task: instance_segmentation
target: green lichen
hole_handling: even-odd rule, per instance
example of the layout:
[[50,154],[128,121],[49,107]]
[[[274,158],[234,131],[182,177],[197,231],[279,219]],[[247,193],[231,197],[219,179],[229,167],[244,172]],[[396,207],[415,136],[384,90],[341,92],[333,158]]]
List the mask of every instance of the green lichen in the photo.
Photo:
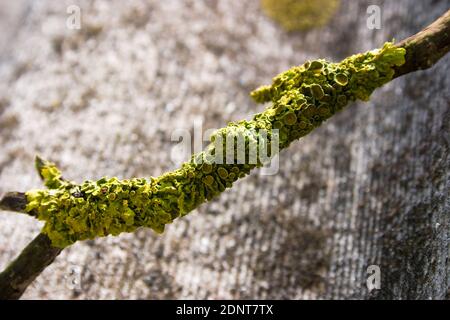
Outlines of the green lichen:
[[325,25],[332,17],[338,9],[340,1],[338,0],[261,0],[261,5],[263,10],[266,14],[277,22],[287,31],[305,30]]
[[203,152],[196,154],[178,169],[155,178],[123,180],[115,178],[103,178],[97,181],[88,181],[78,184],[62,179],[59,170],[51,163],[37,159],[36,166],[48,189],[26,192],[28,203],[26,210],[45,222],[42,232],[48,235],[54,246],[65,247],[77,241],[133,231],[140,227],[149,227],[159,233],[163,233],[165,225],[177,218],[185,215],[203,203],[216,197],[238,179],[244,177],[254,168],[264,164],[260,159],[255,163],[238,160],[238,146],[234,146],[231,163],[216,149],[220,146],[225,150],[225,137],[244,138],[246,155],[252,147],[259,147],[262,142],[257,138],[260,131],[268,132],[265,141],[268,150],[277,141],[274,129],[279,129],[279,148],[283,149],[297,139],[307,134],[350,102],[358,99],[366,101],[375,89],[390,81],[394,74],[393,67],[404,64],[405,50],[387,42],[382,48],[362,54],[352,56],[339,63],[333,63],[323,60],[315,60],[290,69],[276,76],[271,86],[264,86],[252,92],[251,96],[258,102],[271,102],[264,112],[254,115],[252,119],[229,123],[227,127],[217,130],[211,137],[211,143]]

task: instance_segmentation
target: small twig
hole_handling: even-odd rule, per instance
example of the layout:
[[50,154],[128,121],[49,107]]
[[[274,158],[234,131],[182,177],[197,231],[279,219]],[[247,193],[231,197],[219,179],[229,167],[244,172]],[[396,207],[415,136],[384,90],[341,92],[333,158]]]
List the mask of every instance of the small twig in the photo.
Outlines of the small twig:
[[62,249],[53,247],[50,240],[46,235],[41,233],[33,240],[26,247],[15,260],[11,262],[9,266],[0,274],[0,300],[11,299],[19,299],[25,290],[46,267],[53,262],[55,258],[59,255]]
[[398,43],[397,46],[406,49],[405,62],[402,66],[396,68],[394,78],[413,72],[430,68],[438,61],[450,51],[450,9],[447,12],[427,27],[418,33]]
[[[22,294],[30,283],[58,256],[62,249],[53,247],[49,238],[43,234],[39,234],[0,275],[0,299],[18,299]],[[397,44],[398,47],[402,47],[406,49],[406,63],[400,67],[396,68],[394,78],[413,72],[430,68],[450,50],[450,9],[441,17],[422,31],[413,36],[406,39]],[[19,212],[23,212],[27,203],[25,194],[18,192],[9,192],[0,201],[0,209]],[[45,164],[45,162],[38,158],[36,162],[38,173]]]
[[17,212],[26,213],[25,208],[27,204],[27,200],[25,194],[26,193],[18,192],[7,192],[0,200],[0,210],[11,211]]

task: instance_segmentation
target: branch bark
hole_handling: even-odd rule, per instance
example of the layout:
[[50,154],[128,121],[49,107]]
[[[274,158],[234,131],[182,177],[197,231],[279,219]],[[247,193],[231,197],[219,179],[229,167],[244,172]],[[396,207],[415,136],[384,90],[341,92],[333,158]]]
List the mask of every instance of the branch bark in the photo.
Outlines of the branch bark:
[[46,267],[51,264],[63,249],[53,247],[49,238],[44,234],[40,233],[35,239],[31,241],[15,260],[0,274],[0,300],[13,299],[19,299],[25,290]]
[[409,73],[430,68],[438,61],[450,51],[450,10],[449,10],[427,27],[418,33],[405,39],[397,44],[397,46],[406,49],[405,64],[399,67],[396,67],[394,78],[396,78]]
[[27,204],[27,200],[25,194],[26,193],[18,192],[8,192],[1,198],[0,203],[0,210],[11,211],[25,213],[25,208]]
[[[19,299],[23,293],[31,282],[50,264],[51,264],[63,249],[53,247],[49,238],[44,234],[39,234],[0,275],[0,299]],[[394,78],[400,77],[409,73],[430,68],[449,52],[450,48],[450,9],[447,12],[425,29],[414,35],[398,43],[397,46],[406,49],[406,64],[396,68]],[[27,203],[26,197],[24,193],[16,192],[9,192],[0,201],[0,209],[19,212],[23,212]]]

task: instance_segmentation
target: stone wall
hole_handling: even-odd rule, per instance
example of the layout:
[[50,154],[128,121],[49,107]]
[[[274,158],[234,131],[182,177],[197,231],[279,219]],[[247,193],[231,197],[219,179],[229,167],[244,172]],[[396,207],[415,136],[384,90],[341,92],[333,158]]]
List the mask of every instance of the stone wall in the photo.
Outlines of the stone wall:
[[[448,290],[450,156],[449,151],[450,97],[449,56],[430,70],[401,77],[375,92],[370,102],[353,104],[308,136],[281,153],[279,174],[271,176],[253,174],[215,200],[169,226],[161,237],[148,230],[78,243],[64,251],[25,293],[24,298],[114,299],[191,298],[278,298],[297,299],[328,298],[445,298]],[[448,10],[448,0],[344,1],[329,26],[305,33],[286,33],[261,13],[259,1],[174,1],[22,1],[0,4],[1,23],[9,28],[0,37],[0,192],[41,187],[32,164],[35,153],[58,163],[68,179],[79,181],[107,176],[130,177],[156,176],[177,166],[169,157],[175,144],[169,139],[175,128],[192,130],[193,120],[202,120],[204,129],[222,127],[229,121],[247,118],[262,108],[251,101],[247,93],[281,71],[310,59],[322,57],[337,61],[351,54],[375,48],[392,38],[401,39],[415,33]],[[42,224],[23,215],[0,212],[0,265],[2,269],[38,232]],[[82,28],[78,31],[66,29],[66,7],[74,3],[82,9]],[[382,8],[382,29],[373,31],[366,27],[367,6],[376,3]],[[374,264],[381,268],[381,289],[369,293],[366,285],[367,267]],[[81,286],[69,283],[79,278]]]

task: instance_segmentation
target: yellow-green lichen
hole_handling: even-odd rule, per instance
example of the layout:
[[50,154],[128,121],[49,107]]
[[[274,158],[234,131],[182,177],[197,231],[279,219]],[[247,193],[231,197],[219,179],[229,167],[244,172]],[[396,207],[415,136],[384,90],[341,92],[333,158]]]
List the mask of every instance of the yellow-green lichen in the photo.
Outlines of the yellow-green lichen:
[[325,25],[332,17],[336,12],[340,2],[339,0],[261,0],[261,6],[266,15],[272,18],[277,22],[287,31],[305,30]]
[[42,232],[48,235],[54,246],[64,247],[81,240],[133,231],[140,227],[148,227],[160,233],[164,231],[164,226],[177,218],[185,215],[200,205],[218,195],[233,184],[236,180],[245,176],[254,168],[263,165],[259,159],[257,163],[239,163],[237,156],[237,146],[234,146],[233,163],[213,161],[216,155],[217,141],[223,141],[222,147],[225,151],[225,137],[244,137],[246,154],[249,154],[250,146],[261,143],[256,138],[260,130],[265,130],[267,134],[266,141],[268,149],[276,142],[274,129],[279,129],[279,149],[286,148],[291,142],[305,135],[352,101],[358,99],[366,101],[374,90],[392,79],[394,72],[393,68],[404,63],[405,50],[396,47],[391,43],[386,43],[382,48],[362,54],[352,56],[339,63],[333,63],[323,60],[316,60],[290,69],[276,76],[271,86],[264,86],[252,92],[251,96],[258,102],[271,102],[264,112],[255,115],[252,119],[229,123],[227,127],[217,130],[211,137],[211,144],[203,152],[193,155],[190,161],[185,163],[178,169],[156,178],[144,179],[119,180],[115,178],[104,178],[97,181],[86,181],[79,185],[62,179],[59,171],[53,164],[37,160],[37,168],[49,190],[36,190],[27,192],[28,205],[26,209],[45,222]]

